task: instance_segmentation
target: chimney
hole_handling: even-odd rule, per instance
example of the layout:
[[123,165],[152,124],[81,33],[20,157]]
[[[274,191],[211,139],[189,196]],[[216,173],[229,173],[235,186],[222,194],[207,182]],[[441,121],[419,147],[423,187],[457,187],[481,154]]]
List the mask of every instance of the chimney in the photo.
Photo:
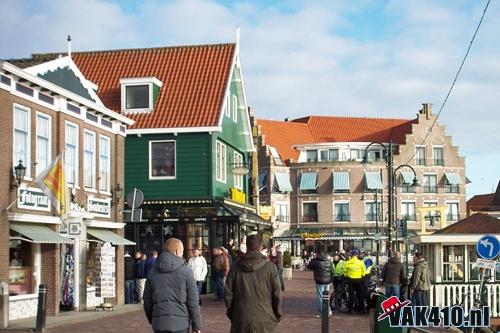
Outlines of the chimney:
[[432,103],[424,103],[422,104],[422,108],[423,109],[419,110],[419,114],[425,115],[426,117],[426,119],[430,119],[430,117],[432,114]]

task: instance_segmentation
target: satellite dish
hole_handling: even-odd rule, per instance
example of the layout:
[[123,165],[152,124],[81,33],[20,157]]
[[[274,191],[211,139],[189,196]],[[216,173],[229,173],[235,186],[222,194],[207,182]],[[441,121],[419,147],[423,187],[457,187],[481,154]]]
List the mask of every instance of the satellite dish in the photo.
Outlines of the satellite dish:
[[132,209],[136,209],[138,208],[142,205],[144,198],[143,192],[140,190],[136,188],[135,188],[129,192],[126,198],[127,203]]

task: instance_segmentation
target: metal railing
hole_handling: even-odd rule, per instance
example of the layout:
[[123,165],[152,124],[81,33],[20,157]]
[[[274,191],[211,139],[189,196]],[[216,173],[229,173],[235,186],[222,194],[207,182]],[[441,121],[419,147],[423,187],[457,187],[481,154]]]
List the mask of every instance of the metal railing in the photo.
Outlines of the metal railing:
[[350,221],[350,214],[335,214],[334,219],[334,221],[340,222],[345,221]]

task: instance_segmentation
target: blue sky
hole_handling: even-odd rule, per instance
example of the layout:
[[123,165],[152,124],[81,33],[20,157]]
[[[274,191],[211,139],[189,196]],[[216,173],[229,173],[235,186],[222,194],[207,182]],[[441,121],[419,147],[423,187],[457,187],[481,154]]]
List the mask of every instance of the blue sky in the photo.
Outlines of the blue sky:
[[[311,114],[403,118],[412,119],[425,101],[433,103],[435,112],[439,109],[479,20],[486,1],[445,0],[325,1],[290,1],[136,0],[37,1],[33,0],[3,0],[2,5],[3,14],[0,23],[0,58],[26,57],[35,52],[61,51],[66,49],[66,34],[72,34],[74,50],[110,49],[226,42],[235,42],[235,26],[241,26],[241,55],[249,104],[253,107],[258,117],[278,119],[299,117]],[[440,120],[466,160],[466,173],[473,183],[467,186],[468,195],[491,192],[500,179],[500,136],[497,131],[500,120],[500,45],[498,41],[500,2],[492,1],[472,51]]]

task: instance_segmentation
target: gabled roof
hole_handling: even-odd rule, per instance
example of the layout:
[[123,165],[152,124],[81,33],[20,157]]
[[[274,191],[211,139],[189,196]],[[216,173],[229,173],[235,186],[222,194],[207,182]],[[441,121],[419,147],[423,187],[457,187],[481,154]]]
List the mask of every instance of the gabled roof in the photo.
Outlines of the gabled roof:
[[500,219],[485,214],[477,213],[433,233],[434,234],[500,234]]
[[391,141],[401,144],[405,143],[405,135],[411,132],[412,125],[418,120],[375,118],[367,118],[324,116],[308,116],[290,121],[277,121],[258,119],[257,124],[262,126],[262,134],[265,135],[265,144],[275,146],[278,150],[283,160],[294,159],[298,159],[299,153],[293,146],[298,145],[314,143],[341,142],[387,142]]
[[[132,49],[86,52],[72,52],[72,58],[85,77],[99,87],[97,93],[104,105],[116,112],[121,113],[120,84],[120,78],[155,77],[163,83],[156,100],[154,111],[149,113],[127,114],[128,117],[136,121],[131,129],[176,128],[207,127],[219,126],[219,119],[229,78],[237,49],[235,44],[215,44],[210,45],[167,47],[140,49]],[[30,59],[10,61],[20,67],[26,67],[49,60],[57,58],[58,54],[36,54]]]
[[282,121],[278,121],[259,119],[257,121],[257,125],[261,126],[261,132],[265,137],[265,144],[275,147],[280,155],[282,160],[286,161],[292,159],[297,160],[299,156],[299,152],[291,146],[299,141],[302,143],[314,143],[315,141],[307,124]]
[[489,211],[496,210],[500,211],[500,182],[499,182],[495,193],[476,195],[467,201],[467,211]]

